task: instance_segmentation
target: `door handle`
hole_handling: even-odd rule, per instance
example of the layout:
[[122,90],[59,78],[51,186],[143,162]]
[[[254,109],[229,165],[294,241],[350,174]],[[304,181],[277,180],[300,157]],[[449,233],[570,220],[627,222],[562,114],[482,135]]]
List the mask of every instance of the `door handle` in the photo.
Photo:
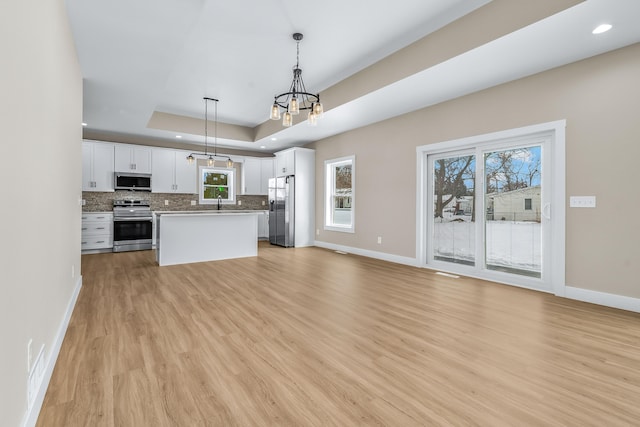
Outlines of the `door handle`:
[[542,211],[542,215],[548,220],[552,219],[551,218],[551,210],[550,203],[546,203],[543,207]]

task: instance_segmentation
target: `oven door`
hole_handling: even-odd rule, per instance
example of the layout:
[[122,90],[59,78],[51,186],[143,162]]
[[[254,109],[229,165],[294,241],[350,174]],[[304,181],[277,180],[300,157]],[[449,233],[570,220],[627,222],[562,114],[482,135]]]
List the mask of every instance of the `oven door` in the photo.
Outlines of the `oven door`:
[[151,249],[152,239],[152,232],[153,224],[152,217],[114,217],[114,237],[113,242],[114,248],[114,252],[118,252],[128,250],[136,250]]

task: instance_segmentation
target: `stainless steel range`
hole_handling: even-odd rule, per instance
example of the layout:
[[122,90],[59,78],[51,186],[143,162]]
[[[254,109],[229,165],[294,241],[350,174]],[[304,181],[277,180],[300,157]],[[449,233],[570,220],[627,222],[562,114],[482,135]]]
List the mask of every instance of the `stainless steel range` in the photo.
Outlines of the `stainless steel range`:
[[141,250],[147,250],[152,248],[152,240],[153,218],[150,208],[150,204],[146,201],[134,200],[114,200],[113,205],[114,232],[113,247],[113,252],[117,252]]

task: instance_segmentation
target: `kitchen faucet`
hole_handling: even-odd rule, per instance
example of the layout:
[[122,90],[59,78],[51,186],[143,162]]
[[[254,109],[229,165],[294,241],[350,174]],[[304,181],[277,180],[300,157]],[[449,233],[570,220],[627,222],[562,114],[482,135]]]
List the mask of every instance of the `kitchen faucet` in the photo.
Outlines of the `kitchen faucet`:
[[218,202],[217,206],[217,210],[220,210],[221,208],[221,204],[222,198],[221,200],[221,195],[218,195],[218,199],[217,197]]

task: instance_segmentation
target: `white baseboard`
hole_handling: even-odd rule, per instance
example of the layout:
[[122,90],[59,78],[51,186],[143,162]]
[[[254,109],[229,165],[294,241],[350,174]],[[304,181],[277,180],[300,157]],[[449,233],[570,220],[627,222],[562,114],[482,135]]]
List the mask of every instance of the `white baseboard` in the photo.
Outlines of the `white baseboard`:
[[565,297],[568,298],[600,305],[636,312],[640,312],[640,299],[602,292],[567,286],[565,289]]
[[46,362],[43,378],[40,384],[33,404],[27,413],[25,418],[24,427],[31,427],[35,426],[39,415],[50,380],[69,324],[70,319],[76,303],[82,284],[82,276],[80,276],[76,282],[76,286],[71,296],[65,313],[57,332]]
[[351,247],[319,241],[315,241],[314,246],[332,250],[336,250],[357,255],[359,255],[372,258],[391,262],[411,266],[417,266],[417,262],[415,258],[405,257],[386,253]]

